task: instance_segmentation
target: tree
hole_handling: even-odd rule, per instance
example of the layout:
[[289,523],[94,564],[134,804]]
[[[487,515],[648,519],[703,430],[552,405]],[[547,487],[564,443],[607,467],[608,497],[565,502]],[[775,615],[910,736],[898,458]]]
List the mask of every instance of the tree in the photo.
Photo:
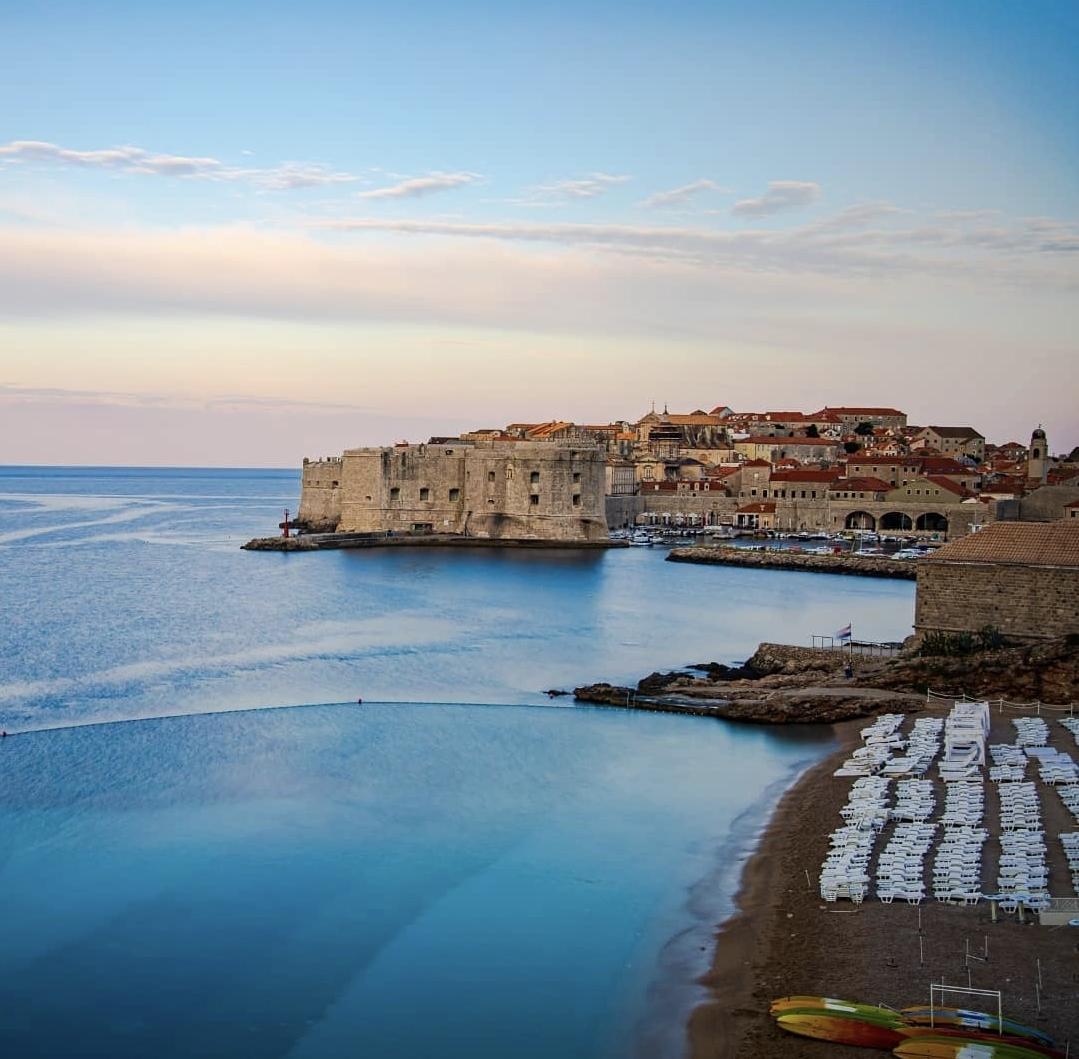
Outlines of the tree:
[[872,435],[874,430],[872,422],[867,421],[862,421],[854,428],[854,433],[860,436],[867,437]]
[[856,441],[851,440],[844,442],[843,448],[848,454],[852,454],[858,451],[861,447],[860,443]]
[[819,438],[819,432],[816,424],[810,424],[806,431],[806,437],[813,438]]

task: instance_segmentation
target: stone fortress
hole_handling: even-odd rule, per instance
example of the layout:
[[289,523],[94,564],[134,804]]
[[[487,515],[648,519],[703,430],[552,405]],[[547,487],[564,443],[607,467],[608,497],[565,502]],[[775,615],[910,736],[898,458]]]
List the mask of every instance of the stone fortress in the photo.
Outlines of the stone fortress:
[[303,461],[300,509],[295,524],[308,532],[346,534],[436,535],[507,541],[600,542],[609,539],[605,510],[605,454],[597,445],[581,442],[464,441],[455,438],[427,443],[346,450],[341,457]]

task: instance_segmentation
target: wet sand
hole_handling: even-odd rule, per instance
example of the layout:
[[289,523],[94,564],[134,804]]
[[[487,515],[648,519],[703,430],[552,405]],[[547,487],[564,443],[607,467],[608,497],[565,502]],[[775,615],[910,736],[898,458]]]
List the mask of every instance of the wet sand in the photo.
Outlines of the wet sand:
[[[825,995],[899,1007],[928,1003],[930,980],[958,986],[972,986],[1003,991],[1004,1015],[1040,1027],[1077,1050],[1079,1036],[1079,929],[1040,927],[1036,919],[1020,925],[1013,914],[993,925],[987,902],[968,909],[928,900],[919,906],[884,904],[872,897],[860,906],[842,901],[827,905],[820,897],[816,878],[853,780],[832,776],[869,721],[862,719],[834,726],[841,749],[807,772],[781,799],[757,850],[745,865],[735,914],[718,929],[712,968],[703,981],[711,997],[693,1012],[688,1029],[690,1059],[761,1059],[778,1055],[821,1059],[879,1053],[795,1037],[780,1031],[767,1012],[771,999],[790,994]],[[1039,782],[1031,765],[1026,778],[1037,780],[1050,867],[1050,891],[1057,896],[1074,895],[1058,838],[1060,831],[1079,830],[1054,791]],[[985,823],[991,834],[983,850],[982,892],[994,892],[998,854],[998,803],[993,784],[986,782]],[[1014,713],[994,714],[991,742],[1015,742]],[[1050,744],[1079,758],[1079,747],[1053,716],[1050,721]],[[945,790],[933,769],[926,775],[935,781],[939,814]],[[973,954],[983,955],[988,942],[988,960],[966,962],[967,941]],[[957,999],[952,1005],[983,1009],[975,999]],[[890,827],[875,848],[878,853],[886,843]],[[935,709],[922,715],[943,715],[948,711]],[[1040,957],[1041,987],[1037,987]]]

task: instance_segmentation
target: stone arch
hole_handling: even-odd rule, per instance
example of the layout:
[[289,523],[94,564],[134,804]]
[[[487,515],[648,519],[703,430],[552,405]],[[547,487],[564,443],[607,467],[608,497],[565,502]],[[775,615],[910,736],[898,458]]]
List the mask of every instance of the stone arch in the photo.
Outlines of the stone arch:
[[886,531],[908,531],[914,529],[914,522],[912,518],[904,512],[892,511],[881,515],[879,522],[879,529]]
[[852,511],[846,516],[845,525],[845,529],[874,530],[876,527],[876,521],[874,516],[864,511]]
[[925,532],[946,533],[948,530],[948,518],[939,512],[926,512],[919,516],[916,521],[915,526],[917,530]]

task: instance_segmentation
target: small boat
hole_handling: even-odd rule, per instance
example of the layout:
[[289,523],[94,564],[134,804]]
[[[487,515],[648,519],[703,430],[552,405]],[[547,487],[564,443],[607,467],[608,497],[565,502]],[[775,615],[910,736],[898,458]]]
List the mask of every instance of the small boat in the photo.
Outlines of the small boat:
[[1055,1046],[1055,1041],[1047,1034],[1034,1028],[1007,1018],[999,1021],[996,1015],[965,1009],[943,1008],[932,1009],[923,1005],[901,1009],[900,1013],[904,1020],[914,1025],[929,1026],[940,1026],[970,1028],[995,1032],[1002,1029],[1005,1034],[1034,1041],[1043,1046],[1051,1048]]
[[898,1021],[895,1025],[866,1020],[862,1018],[821,1012],[817,1013],[781,1013],[776,1020],[779,1027],[789,1033],[838,1044],[890,1050],[903,1040]]
[[935,1027],[904,1025],[900,1031],[905,1040],[942,1040],[955,1044],[986,1044],[1018,1050],[1025,1056],[1031,1054],[1048,1059],[1065,1059],[1065,1054],[1050,1046],[1030,1039],[1007,1034],[1000,1035],[994,1030],[981,1030],[973,1028],[947,1027],[939,1025]]
[[899,1013],[889,1008],[840,999],[805,995],[794,995],[775,999],[770,1006],[770,1014],[774,1017],[789,1013],[800,1013],[815,1012],[821,1014],[842,1014],[899,1023],[903,1021]]
[[1047,1053],[1007,1043],[999,1043],[988,1040],[972,1040],[960,1038],[936,1037],[917,1037],[904,1041],[893,1049],[893,1054],[901,1059],[1041,1059]]

